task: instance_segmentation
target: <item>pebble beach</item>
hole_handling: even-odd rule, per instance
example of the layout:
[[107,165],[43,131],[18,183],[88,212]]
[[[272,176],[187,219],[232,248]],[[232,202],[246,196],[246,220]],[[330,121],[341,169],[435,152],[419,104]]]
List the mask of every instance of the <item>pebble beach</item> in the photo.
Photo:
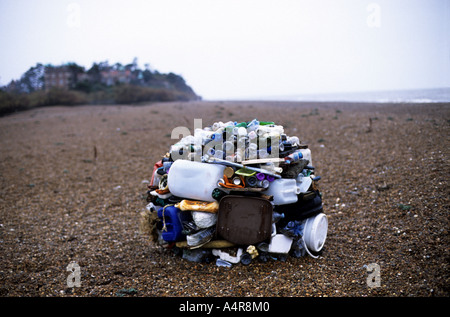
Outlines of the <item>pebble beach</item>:
[[[432,103],[414,104],[315,102],[201,101],[142,104],[37,108],[0,117],[0,297],[123,297],[260,297],[449,297],[449,246],[450,104]],[[312,163],[321,179],[319,183],[324,211],[328,218],[328,236],[323,250],[318,259],[310,257],[271,259],[265,263],[254,261],[249,265],[235,264],[231,268],[219,267],[212,263],[197,263],[184,260],[173,252],[156,244],[140,229],[141,213],[145,210],[147,185],[154,166],[177,140],[171,138],[172,128],[182,126],[194,131],[194,119],[201,119],[204,127],[219,121],[249,121],[255,118],[283,125],[287,135],[296,136],[312,150]],[[69,287],[69,263],[76,263],[80,269],[79,286]],[[378,284],[371,283],[374,272],[378,274]]]

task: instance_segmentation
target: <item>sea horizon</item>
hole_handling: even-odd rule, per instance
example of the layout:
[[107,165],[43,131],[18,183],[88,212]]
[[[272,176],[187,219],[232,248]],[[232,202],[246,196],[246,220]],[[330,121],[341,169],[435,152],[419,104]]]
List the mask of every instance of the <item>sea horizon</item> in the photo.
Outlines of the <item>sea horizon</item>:
[[[351,92],[331,93],[279,95],[267,96],[242,97],[218,99],[217,100],[250,101],[289,101],[312,102],[347,102],[390,103],[450,103],[450,88],[431,88],[427,89],[388,90],[356,92]],[[204,99],[207,100],[216,100],[216,99]]]

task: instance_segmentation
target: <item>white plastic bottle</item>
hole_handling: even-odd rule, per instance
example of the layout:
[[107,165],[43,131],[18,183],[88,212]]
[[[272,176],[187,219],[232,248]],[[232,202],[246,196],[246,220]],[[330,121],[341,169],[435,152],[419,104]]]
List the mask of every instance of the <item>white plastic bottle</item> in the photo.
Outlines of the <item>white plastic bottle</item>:
[[168,186],[171,193],[176,196],[185,198],[211,202],[215,200],[212,196],[212,191],[216,188],[219,181],[223,176],[225,166],[220,164],[210,164],[178,159],[172,164],[168,174]]
[[302,153],[303,156],[303,159],[307,159],[309,161],[308,165],[312,166],[311,150],[308,148],[306,149],[302,149],[298,150]]

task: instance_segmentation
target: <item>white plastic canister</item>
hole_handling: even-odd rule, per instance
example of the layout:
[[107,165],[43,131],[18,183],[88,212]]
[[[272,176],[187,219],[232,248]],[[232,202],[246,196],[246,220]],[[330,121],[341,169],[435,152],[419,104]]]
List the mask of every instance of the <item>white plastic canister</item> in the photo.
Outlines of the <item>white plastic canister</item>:
[[275,234],[271,239],[271,241],[268,247],[268,252],[273,253],[278,253],[287,254],[290,250],[291,246],[293,242],[293,239],[283,234]]
[[323,212],[313,217],[307,218],[305,225],[303,237],[304,240],[308,249],[314,252],[319,252],[323,247],[327,236],[328,222],[326,215]]
[[223,176],[225,166],[218,164],[211,164],[178,159],[171,166],[168,175],[168,186],[171,193],[176,196],[186,198],[212,202],[215,198],[212,198],[212,191],[216,188],[219,181]]
[[274,205],[278,205],[289,204],[297,202],[298,198],[298,194],[300,193],[300,189],[297,185],[296,179],[281,179],[277,179],[270,183],[268,190],[264,192],[266,195],[273,196],[273,201]]

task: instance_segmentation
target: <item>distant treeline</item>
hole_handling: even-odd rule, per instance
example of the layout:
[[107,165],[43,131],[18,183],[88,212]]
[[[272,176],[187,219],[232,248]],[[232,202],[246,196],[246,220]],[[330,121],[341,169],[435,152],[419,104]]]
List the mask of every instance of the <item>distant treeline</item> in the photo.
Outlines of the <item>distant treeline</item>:
[[11,81],[8,85],[0,88],[0,115],[41,106],[93,104],[130,104],[144,102],[169,101],[185,101],[201,99],[185,81],[182,77],[173,73],[164,74],[150,70],[147,64],[144,70],[138,68],[136,58],[133,63],[125,65],[118,63],[109,66],[108,62],[95,63],[87,70],[73,62],[59,66],[37,64],[22,75],[20,79]]

